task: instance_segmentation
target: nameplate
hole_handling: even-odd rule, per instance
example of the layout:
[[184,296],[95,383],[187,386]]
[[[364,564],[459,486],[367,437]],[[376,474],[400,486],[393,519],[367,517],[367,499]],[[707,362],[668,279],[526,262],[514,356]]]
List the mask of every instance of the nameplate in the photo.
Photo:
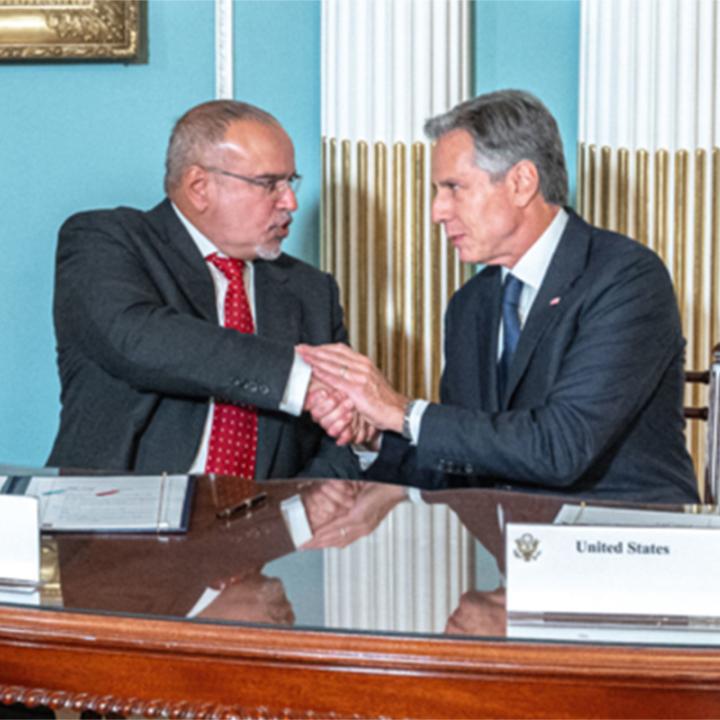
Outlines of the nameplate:
[[720,555],[720,530],[707,528],[568,526],[510,523],[506,532],[507,604],[509,623],[527,618],[570,617],[584,616],[587,621],[605,616],[627,623],[657,621],[675,623],[698,621],[707,624],[714,618],[720,618],[720,573],[717,568],[717,559]]
[[40,561],[40,540],[38,502],[34,497],[0,495],[0,603],[39,604]]

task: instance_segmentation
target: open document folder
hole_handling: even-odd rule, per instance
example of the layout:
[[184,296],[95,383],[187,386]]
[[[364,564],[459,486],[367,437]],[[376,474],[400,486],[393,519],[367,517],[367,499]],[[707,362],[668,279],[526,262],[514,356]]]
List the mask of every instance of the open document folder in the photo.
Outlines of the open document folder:
[[194,483],[192,478],[186,475],[163,475],[157,476],[67,476],[56,477],[0,476],[0,492],[12,495],[26,495],[38,498],[41,531],[57,532],[183,532],[187,530]]

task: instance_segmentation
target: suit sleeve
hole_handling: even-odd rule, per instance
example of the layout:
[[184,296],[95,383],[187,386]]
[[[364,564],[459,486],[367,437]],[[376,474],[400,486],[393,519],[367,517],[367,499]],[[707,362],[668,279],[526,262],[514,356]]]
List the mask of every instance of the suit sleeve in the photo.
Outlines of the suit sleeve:
[[[596,276],[590,290],[566,320],[564,334],[552,330],[552,342],[561,343],[559,368],[542,400],[532,406],[493,413],[449,404],[431,404],[424,414],[417,448],[411,448],[406,441],[391,433],[369,475],[380,480],[410,483],[429,488],[468,483],[468,479],[558,490],[570,489],[586,472],[601,465],[608,449],[626,434],[658,388],[665,371],[682,355],[683,341],[674,293],[665,268],[655,256],[647,252],[633,256],[632,262],[614,264]],[[446,357],[471,329],[455,326],[452,306],[448,312],[446,331]],[[447,379],[444,375],[442,395],[446,395]]]
[[[102,222],[89,214],[70,219],[61,229],[58,247],[54,308],[60,363],[64,363],[66,372],[72,374],[72,366],[84,356],[106,373],[127,383],[135,389],[180,397],[205,398],[212,396],[229,402],[252,404],[265,409],[277,409],[281,400],[294,355],[292,345],[226,329],[191,312],[177,281],[170,287],[171,273],[164,267],[161,273],[152,273],[148,266],[149,251],[118,220]],[[155,256],[151,259],[157,264],[162,261]]]

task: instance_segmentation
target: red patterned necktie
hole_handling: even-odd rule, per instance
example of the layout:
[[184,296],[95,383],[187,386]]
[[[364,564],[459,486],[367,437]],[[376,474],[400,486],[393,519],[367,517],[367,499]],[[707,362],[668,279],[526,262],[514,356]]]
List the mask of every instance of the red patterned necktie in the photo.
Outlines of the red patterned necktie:
[[[206,466],[206,473],[234,475],[250,479],[254,478],[255,471],[257,440],[257,411],[254,406],[246,405],[223,404],[218,402],[215,405]],[[225,326],[243,333],[254,333],[254,326],[243,278],[244,261],[232,258],[223,258],[214,253],[206,259],[223,272],[229,282],[224,304]]]

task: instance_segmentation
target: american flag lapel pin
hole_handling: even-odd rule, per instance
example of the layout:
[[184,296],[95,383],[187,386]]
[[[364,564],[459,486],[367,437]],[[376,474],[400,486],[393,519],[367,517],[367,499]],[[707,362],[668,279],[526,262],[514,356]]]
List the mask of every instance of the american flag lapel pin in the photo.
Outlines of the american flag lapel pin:
[[550,300],[549,304],[551,307],[556,306],[560,303],[561,299],[561,297],[560,296],[556,296]]

